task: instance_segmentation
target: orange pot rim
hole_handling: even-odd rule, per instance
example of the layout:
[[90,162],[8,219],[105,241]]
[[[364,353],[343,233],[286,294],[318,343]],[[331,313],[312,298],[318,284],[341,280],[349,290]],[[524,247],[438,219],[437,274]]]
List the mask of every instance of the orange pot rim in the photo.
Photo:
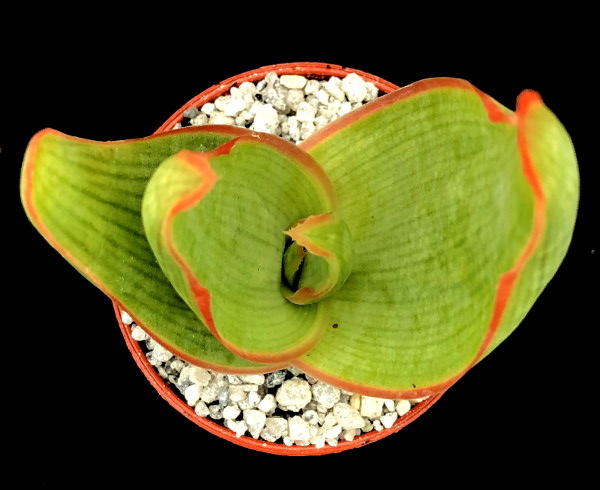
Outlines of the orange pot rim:
[[[139,368],[161,397],[180,413],[198,426],[219,437],[246,448],[277,455],[300,456],[312,456],[336,453],[364,446],[390,436],[411,423],[437,402],[444,392],[431,396],[415,405],[404,415],[398,418],[390,428],[379,431],[373,430],[357,436],[352,441],[340,440],[336,446],[325,445],[319,448],[313,445],[305,446],[294,445],[288,446],[282,443],[275,443],[253,438],[245,435],[237,436],[234,432],[209,418],[197,415],[193,407],[189,405],[172,390],[169,385],[149,362],[139,343],[132,338],[129,326],[124,323],[121,316],[122,308],[117,302],[113,301],[114,311],[127,346]],[[172,130],[184,120],[183,112],[191,107],[199,107],[229,92],[231,88],[245,82],[256,82],[261,80],[270,72],[274,72],[278,75],[303,75],[309,78],[323,79],[335,76],[342,78],[351,73],[356,73],[366,81],[373,83],[381,92],[388,93],[399,87],[367,72],[338,65],[315,62],[298,62],[267,65],[232,77],[210,87],[191,99],[162,124],[155,133],[160,133]]]

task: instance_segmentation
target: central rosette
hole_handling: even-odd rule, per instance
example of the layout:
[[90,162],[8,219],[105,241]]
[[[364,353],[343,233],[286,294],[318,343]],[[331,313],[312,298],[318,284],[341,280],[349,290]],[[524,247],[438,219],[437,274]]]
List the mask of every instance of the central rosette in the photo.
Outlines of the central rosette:
[[342,286],[350,274],[353,248],[349,229],[336,213],[337,204],[333,185],[323,170],[311,156],[293,144],[271,135],[246,131],[242,135],[208,152],[182,151],[162,163],[151,178],[144,197],[142,211],[146,235],[160,266],[177,292],[219,341],[232,352],[245,359],[262,363],[290,362],[316,346],[330,320],[328,307],[320,300],[329,296]]
[[300,305],[311,304],[325,298],[337,290],[344,284],[350,273],[353,256],[353,245],[350,232],[346,224],[333,213],[326,213],[312,216],[301,220],[286,232],[287,238],[282,263],[282,288],[284,296],[293,303]]

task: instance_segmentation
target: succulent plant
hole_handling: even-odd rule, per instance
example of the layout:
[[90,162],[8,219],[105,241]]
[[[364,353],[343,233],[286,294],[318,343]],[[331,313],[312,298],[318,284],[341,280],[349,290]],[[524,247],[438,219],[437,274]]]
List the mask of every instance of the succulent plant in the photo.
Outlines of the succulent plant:
[[184,360],[225,373],[269,372],[292,364],[317,378],[358,393],[389,398],[416,398],[444,391],[503,341],[517,327],[556,272],[568,249],[577,213],[579,182],[576,156],[568,133],[534,90],[521,92],[514,112],[462,79],[435,78],[419,81],[381,97],[337,119],[298,146],[275,136],[225,125],[184,128],[139,139],[99,142],[73,137],[48,128],[33,136],[25,154],[21,183],[22,202],[30,220],[50,244],[83,275],[123,308],[161,344]]

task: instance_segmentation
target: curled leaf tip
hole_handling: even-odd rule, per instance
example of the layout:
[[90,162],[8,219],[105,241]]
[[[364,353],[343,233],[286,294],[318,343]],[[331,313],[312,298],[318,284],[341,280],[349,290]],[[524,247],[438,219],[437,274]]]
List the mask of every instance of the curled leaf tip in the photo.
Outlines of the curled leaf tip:
[[517,112],[526,111],[530,109],[534,105],[543,103],[542,97],[537,91],[530,89],[525,89],[518,95],[516,109],[517,107]]
[[322,225],[332,222],[334,216],[330,213],[323,213],[325,214],[315,215],[300,220],[289,230],[285,232],[292,240],[307,249],[311,253],[326,258],[331,258],[331,252],[325,248],[321,247],[310,239],[310,231]]
[[291,240],[284,255],[284,268],[289,261],[285,260],[289,250],[295,251],[298,246],[302,252],[302,259],[291,283],[284,284],[284,296],[293,303],[301,305],[314,303],[323,299],[341,288],[351,273],[354,254],[354,247],[350,231],[346,223],[334,213],[325,213],[318,215],[314,215],[301,220],[285,233]]

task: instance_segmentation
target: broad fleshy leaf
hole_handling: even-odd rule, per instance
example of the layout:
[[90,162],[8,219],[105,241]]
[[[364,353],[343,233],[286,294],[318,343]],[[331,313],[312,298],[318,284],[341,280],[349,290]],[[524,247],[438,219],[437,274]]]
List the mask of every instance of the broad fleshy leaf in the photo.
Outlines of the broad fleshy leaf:
[[49,129],[41,131],[30,142],[25,156],[21,184],[22,201],[28,216],[46,240],[89,280],[122,306],[162,344],[185,359],[226,372],[258,371],[263,372],[271,368],[239,358],[222,346],[176,293],[160,268],[146,238],[141,219],[141,202],[148,180],[162,161],[182,149],[209,151],[246,132],[235,127],[207,127],[187,129],[140,139],[104,143],[77,138]]
[[578,199],[578,174],[574,151],[567,132],[534,92],[523,93],[514,114],[461,79],[432,79],[418,82],[383,97],[337,121],[300,145],[319,161],[336,186],[339,216],[349,225],[355,248],[353,271],[343,288],[327,300],[332,323],[318,346],[295,363],[314,376],[358,392],[387,397],[426,395],[444,390],[516,328],[559,265],[566,252],[574,226]]
[[166,160],[151,178],[144,197],[142,213],[147,236],[158,260],[174,287],[222,343],[239,356],[260,362],[289,362],[314,346],[321,336],[327,321],[318,304],[301,308],[288,301],[281,292],[282,272],[286,238],[283,232],[301,219],[334,211],[335,199],[331,184],[316,162],[307,154],[292,144],[274,136],[254,133],[234,140],[210,152],[200,153],[184,151]]

